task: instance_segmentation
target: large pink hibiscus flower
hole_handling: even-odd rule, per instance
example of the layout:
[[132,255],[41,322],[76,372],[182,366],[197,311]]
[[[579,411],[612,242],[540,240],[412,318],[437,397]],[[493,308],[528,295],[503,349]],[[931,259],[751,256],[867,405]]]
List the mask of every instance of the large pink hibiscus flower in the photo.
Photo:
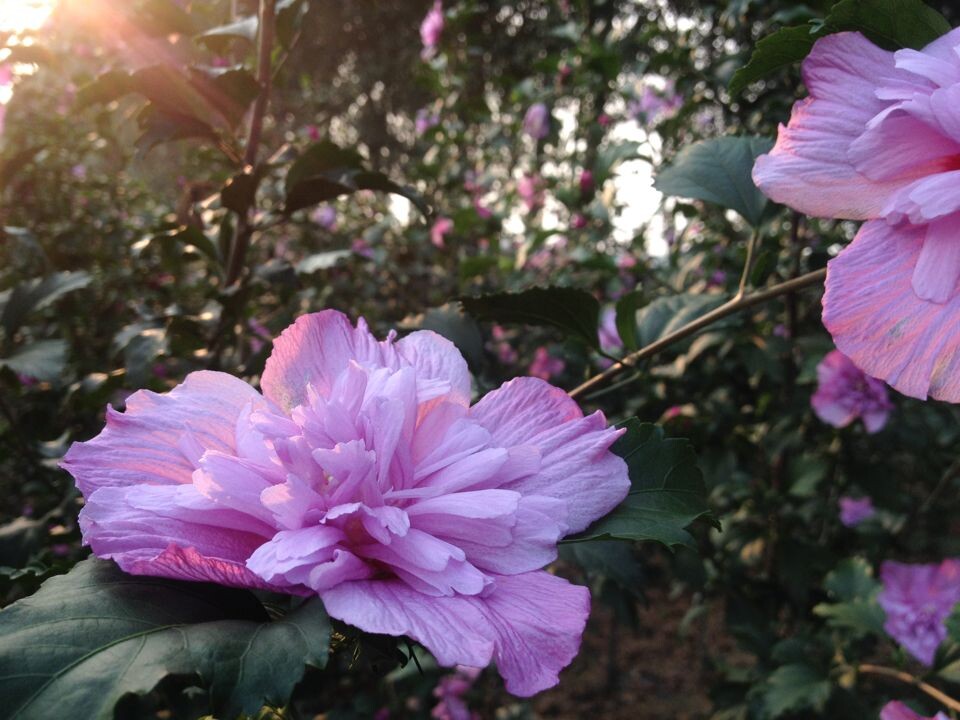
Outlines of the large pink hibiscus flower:
[[828,264],[823,320],[838,348],[868,374],[883,380],[906,395],[960,402],[960,81],[960,32],[958,28],[920,50],[883,51],[858,33],[838,33],[818,40],[802,67],[810,97],[796,104],[787,127],[781,127],[775,148],[756,162],[753,179],[768,196],[812,216],[867,220],[852,243]]
[[430,331],[377,342],[361,319],[356,328],[339,312],[327,311],[302,317],[278,338],[262,378],[263,395],[227,373],[195,372],[167,395],[141,391],[128,398],[126,413],[108,412],[106,429],[92,441],[75,444],[63,460],[87,500],[80,519],[85,541],[99,557],[111,558],[129,572],[320,596],[331,616],[369,632],[415,637],[445,665],[485,666],[494,659],[511,693],[529,695],[556,684],[558,672],[575,656],[589,609],[589,592],[541,570],[556,557],[556,541],[611,511],[626,495],[629,485],[625,463],[608,449],[620,433],[608,427],[601,413],[586,417],[562,391],[536,378],[516,378],[470,407],[470,380],[465,362],[452,344]]

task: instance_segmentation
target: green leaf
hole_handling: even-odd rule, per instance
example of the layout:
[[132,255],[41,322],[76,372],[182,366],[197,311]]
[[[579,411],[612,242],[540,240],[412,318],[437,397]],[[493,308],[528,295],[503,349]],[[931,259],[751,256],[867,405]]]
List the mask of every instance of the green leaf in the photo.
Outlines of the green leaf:
[[764,695],[764,704],[771,718],[776,718],[790,711],[810,708],[818,711],[823,709],[831,693],[832,684],[823,673],[804,663],[793,663],[781,667],[769,676]]
[[876,597],[880,590],[880,583],[874,578],[871,566],[862,557],[844,559],[834,570],[828,573],[824,581],[824,588],[835,602],[831,603],[821,603],[814,607],[814,614],[825,619],[830,627],[849,630],[858,636],[882,633],[885,616],[883,610],[876,601]]
[[862,558],[857,557],[843,560],[837,567],[827,575],[824,581],[824,589],[839,601],[849,601],[873,597],[880,587],[879,582],[874,578],[871,566]]
[[768,200],[754,184],[752,178],[752,168],[757,157],[769,151],[773,145],[773,140],[751,136],[730,136],[704,140],[685,147],[674,159],[670,165],[659,172],[655,178],[654,187],[665,195],[692,198],[715,203],[737,212],[754,227],[758,225]]
[[702,475],[693,449],[688,440],[677,438],[665,439],[662,428],[633,418],[622,425],[627,431],[610,449],[626,461],[631,481],[631,489],[627,498],[613,512],[570,540],[577,541],[599,539],[654,540],[668,546],[693,544],[693,539],[685,529],[697,519],[709,516],[710,511],[705,498],[706,493]]
[[593,348],[599,348],[598,327],[600,308],[599,303],[593,295],[580,289],[552,287],[533,288],[517,293],[496,293],[473,298],[463,297],[459,298],[465,310],[479,320],[488,320],[500,323],[514,323],[539,326],[551,326],[557,328],[569,336],[578,338]]
[[849,602],[835,603],[820,603],[813,608],[814,614],[826,620],[828,626],[852,631],[855,636],[874,635],[882,635],[885,618],[885,613],[875,599],[869,600],[857,600]]
[[14,153],[7,158],[0,160],[0,191],[4,190],[13,179],[19,174],[20,170],[27,166],[47,145],[39,144],[27,147]]
[[71,717],[112,720],[116,702],[127,693],[147,693],[169,675],[194,676],[207,690],[211,713],[222,718],[256,714],[264,705],[285,705],[306,666],[325,667],[331,628],[319,598],[310,599],[279,620],[270,621],[263,607],[249,592],[205,584],[128,575],[106,560],[90,559],[79,563],[69,574],[49,579],[37,593],[0,611],[0,691],[9,720],[60,717],[68,697]]
[[158,111],[155,106],[148,106],[139,117],[142,132],[135,142],[138,154],[142,158],[157,146],[164,143],[187,139],[203,139],[213,141],[219,140],[217,134],[211,126],[191,116],[162,112]]
[[122,70],[111,70],[100,75],[95,79],[79,88],[74,103],[74,109],[79,111],[95,104],[107,104],[137,90],[130,73]]
[[150,238],[150,243],[175,244],[183,245],[184,249],[192,246],[203,255],[218,265],[221,261],[217,245],[205,233],[195,226],[184,225],[155,235]]
[[951,30],[949,22],[940,14],[921,0],[843,0],[835,5],[822,23],[785,27],[759,40],[748,63],[734,74],[729,87],[731,94],[739,94],[750,84],[780,69],[801,61],[808,55],[817,39],[840,31],[860,31],[875,43],[889,50],[905,48],[919,49]]
[[56,381],[62,377],[66,365],[67,349],[67,343],[62,340],[40,340],[17,348],[9,357],[0,358],[0,367],[6,367],[17,373],[43,381]]
[[311,145],[291,166],[285,181],[285,208],[288,213],[359,190],[373,190],[393,193],[406,197],[424,214],[428,214],[429,210],[421,198],[412,190],[394,183],[381,173],[366,171],[363,159],[357,152],[341,148],[330,141],[321,141]]
[[622,296],[616,304],[615,309],[616,326],[625,350],[629,353],[639,348],[636,317],[638,309],[646,300],[646,294],[642,291],[633,291]]
[[222,205],[243,217],[253,205],[261,177],[261,173],[250,170],[236,174],[227,181],[221,190],[220,195]]
[[204,45],[215,52],[222,52],[227,46],[230,41],[239,40],[254,44],[258,33],[258,20],[256,16],[249,16],[225,25],[215,27],[207,30],[195,38],[197,42]]
[[[636,311],[635,316],[636,331],[635,331],[638,347],[646,346],[676,331],[726,302],[726,297],[720,295],[684,293],[657,299]],[[628,324],[628,318],[624,317],[623,324]],[[713,325],[710,330],[716,330],[718,325]],[[618,315],[618,328],[620,323]]]
[[174,34],[193,35],[197,30],[191,15],[172,0],[146,0],[131,16],[137,26],[149,35],[158,36],[164,36]]
[[30,313],[44,308],[67,293],[86,287],[91,281],[91,276],[83,271],[53,273],[49,276],[28,281],[15,286],[0,310],[0,322],[9,337],[15,334]]

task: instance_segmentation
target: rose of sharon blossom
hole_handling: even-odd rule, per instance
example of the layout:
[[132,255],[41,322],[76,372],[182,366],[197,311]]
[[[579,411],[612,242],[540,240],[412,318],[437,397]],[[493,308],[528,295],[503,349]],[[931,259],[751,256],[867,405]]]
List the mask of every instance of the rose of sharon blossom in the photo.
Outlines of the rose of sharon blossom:
[[445,23],[442,4],[441,0],[435,0],[434,4],[423,19],[420,26],[420,34],[423,46],[422,57],[427,60],[434,55],[444,28]]
[[480,669],[458,666],[454,674],[443,677],[433,691],[434,696],[440,700],[431,712],[431,718],[438,720],[477,720],[480,715],[471,712],[464,697],[469,691],[480,674]]
[[938,564],[912,565],[889,561],[882,564],[881,571],[882,590],[877,599],[887,615],[883,629],[923,664],[932,666],[937,648],[947,635],[945,622],[960,598],[960,560],[947,559]]
[[445,236],[454,230],[454,223],[452,219],[445,217],[439,217],[431,227],[430,234],[431,243],[438,248],[445,248]]
[[80,519],[84,540],[99,557],[113,559],[128,572],[321,597],[330,616],[369,632],[412,637],[425,645],[441,664],[483,667],[494,659],[511,693],[529,695],[556,684],[558,672],[575,656],[589,609],[589,592],[541,570],[557,557],[556,541],[610,512],[626,495],[629,485],[625,463],[608,449],[621,432],[608,427],[601,412],[585,417],[566,393],[536,378],[517,378],[470,406],[470,377],[464,360],[451,342],[427,330],[378,342],[361,319],[355,328],[340,312],[326,311],[301,317],[277,338],[261,379],[262,395],[240,380],[220,372],[197,371],[166,395],[142,390],[128,398],[124,414],[107,409],[107,427],[92,441],[74,444],[62,462],[87,500]]
[[878,48],[858,33],[838,33],[818,40],[803,66],[804,81],[811,95],[794,106],[789,125],[781,128],[775,148],[756,162],[753,179],[769,197],[810,215],[865,220],[853,243],[829,263],[822,317],[838,348],[870,375],[883,380],[904,394],[960,402],[960,248],[960,75],[960,29],[956,29],[919,51],[906,49],[893,53]]
[[874,433],[883,428],[893,407],[889,400],[886,386],[882,382],[863,373],[852,361],[839,351],[835,350],[827,354],[817,367],[818,387],[811,399],[811,406],[821,420],[838,428],[845,427],[858,418],[862,419],[868,433]]
[[565,362],[561,359],[552,356],[546,347],[541,346],[536,349],[533,360],[529,366],[528,371],[531,376],[547,380],[562,373],[565,368]]
[[544,138],[549,134],[550,128],[550,111],[544,103],[535,103],[529,107],[525,114],[523,121],[523,129],[526,134],[535,140],[540,140]]
[[942,712],[938,712],[935,716],[929,718],[918,714],[903,703],[898,701],[892,701],[887,703],[881,711],[880,720],[949,720],[948,716]]
[[543,181],[542,177],[538,174],[529,175],[525,173],[517,182],[517,191],[528,212],[534,212],[541,208],[544,202]]
[[855,527],[865,521],[873,517],[876,512],[871,497],[856,498],[848,497],[839,497],[840,519],[842,524],[849,528]]

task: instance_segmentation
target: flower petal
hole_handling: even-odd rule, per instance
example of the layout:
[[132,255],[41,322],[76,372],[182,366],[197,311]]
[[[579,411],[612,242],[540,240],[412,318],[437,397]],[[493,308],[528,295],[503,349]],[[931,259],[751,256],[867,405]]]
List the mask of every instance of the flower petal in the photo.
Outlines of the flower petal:
[[847,155],[851,143],[864,132],[870,119],[885,109],[888,103],[876,97],[878,85],[900,86],[893,54],[879,48],[858,33],[835,33],[818,40],[803,65],[804,78],[811,96],[795,105],[788,126],[780,126],[776,145],[770,153],[758,158],[752,176],[760,189],[772,199],[810,215],[856,219],[876,218],[891,192],[902,185],[901,181],[874,182],[857,172]]
[[467,598],[430,596],[413,589],[400,580],[369,580],[343,583],[321,593],[321,597],[330,616],[368,632],[411,637],[424,645],[435,657],[441,665],[450,666],[460,664],[484,668],[491,660],[494,643],[489,624],[477,606]]
[[[960,297],[956,293],[944,303],[931,302],[917,296],[911,280],[924,242],[924,227],[892,227],[880,219],[864,224],[851,245],[829,263],[823,307],[823,320],[838,348],[868,374],[885,381],[901,393],[923,399],[928,396],[952,402],[960,402]],[[956,217],[950,216],[952,224],[957,222]]]
[[590,594],[588,590],[542,571],[512,576],[496,576],[494,591],[485,597],[473,600],[474,604],[480,607],[494,630],[496,639],[494,657],[508,691],[518,696],[527,697],[557,684],[559,671],[568,665],[577,653],[590,608]]
[[261,381],[264,394],[287,411],[307,401],[306,385],[310,384],[323,395],[328,395],[334,381],[352,360],[365,367],[397,367],[396,353],[390,343],[377,341],[369,331],[365,322],[361,318],[355,328],[344,314],[330,309],[320,312],[301,316],[275,339],[273,350],[267,361]]
[[960,215],[955,214],[945,219],[932,222],[927,226],[927,230],[912,277],[912,286],[919,298],[941,304],[947,302],[955,293],[960,275]]
[[451,341],[434,332],[428,331],[417,331],[401,339],[396,345],[397,352],[415,368],[417,377],[418,399],[421,403],[443,395],[445,400],[465,407],[469,405],[471,393],[471,380],[466,362],[457,348]]
[[248,384],[225,373],[200,371],[189,374],[181,385],[164,395],[142,390],[127,398],[126,412],[120,413],[108,407],[106,427],[98,436],[87,442],[72,444],[61,465],[73,475],[81,492],[88,497],[98,488],[150,484],[190,483],[197,452],[213,450],[231,453],[235,451],[237,419],[249,404],[267,406],[262,397]]
[[[514,379],[488,394],[470,410],[470,415],[491,433],[493,443],[509,447],[531,445],[541,453],[539,471],[498,485],[504,489],[515,490],[525,495],[540,495],[565,500],[570,513],[566,520],[572,533],[585,528],[594,520],[607,514],[627,495],[630,485],[626,464],[608,449],[622,432],[607,427],[602,412],[584,418],[576,403],[561,390],[539,379],[526,377]],[[508,461],[502,471],[510,471]]]

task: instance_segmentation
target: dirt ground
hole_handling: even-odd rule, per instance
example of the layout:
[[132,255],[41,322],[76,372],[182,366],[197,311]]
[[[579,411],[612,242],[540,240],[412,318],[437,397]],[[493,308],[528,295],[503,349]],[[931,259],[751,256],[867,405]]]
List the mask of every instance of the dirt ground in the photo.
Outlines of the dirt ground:
[[532,705],[539,720],[568,720],[587,718],[595,720],[703,720],[710,717],[711,707],[708,691],[713,679],[704,661],[707,646],[713,655],[739,656],[733,640],[724,633],[722,608],[715,606],[691,624],[685,637],[680,635],[680,625],[691,604],[690,596],[668,597],[664,590],[649,591],[649,606],[640,610],[638,631],[614,623],[611,611],[599,604],[595,604],[581,650],[574,662],[561,676],[558,687],[537,697]]

